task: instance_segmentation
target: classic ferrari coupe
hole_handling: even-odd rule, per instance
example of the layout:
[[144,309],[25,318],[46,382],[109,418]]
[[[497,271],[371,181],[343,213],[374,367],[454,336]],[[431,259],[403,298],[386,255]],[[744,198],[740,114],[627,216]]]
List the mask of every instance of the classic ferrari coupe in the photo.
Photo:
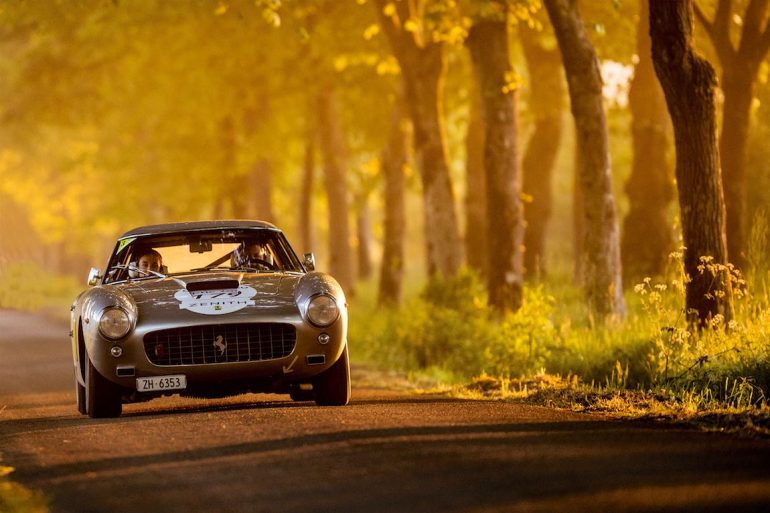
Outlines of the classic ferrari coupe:
[[250,392],[288,393],[293,400],[314,401],[319,405],[347,405],[351,393],[347,338],[347,303],[342,287],[328,274],[314,271],[314,256],[308,252],[301,261],[292,249],[281,230],[266,222],[240,220],[196,222],[156,225],[136,228],[120,236],[104,271],[92,268],[88,278],[89,288],[76,298],[71,308],[71,338],[78,412],[94,417],[118,417],[122,411],[122,404],[149,400],[164,395],[180,394],[186,396],[213,398]]

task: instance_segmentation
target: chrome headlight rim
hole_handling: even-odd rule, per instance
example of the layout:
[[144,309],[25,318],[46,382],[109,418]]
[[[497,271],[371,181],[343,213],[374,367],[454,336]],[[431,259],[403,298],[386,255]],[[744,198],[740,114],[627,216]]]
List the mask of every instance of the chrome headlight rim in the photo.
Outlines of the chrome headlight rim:
[[[309,323],[316,327],[325,328],[330,326],[336,322],[340,316],[340,309],[335,298],[327,293],[321,293],[312,296],[308,301],[306,311],[306,317]],[[319,302],[322,301],[330,301],[326,304],[326,308],[333,307],[333,314],[322,318],[318,316],[319,314],[315,308],[314,310],[314,304],[320,307]]]
[[[123,308],[119,306],[109,306],[103,309],[99,317],[98,326],[99,333],[105,338],[111,340],[118,340],[127,336],[133,328],[133,323],[131,315]],[[113,313],[122,314],[121,327],[118,331],[108,331],[108,326],[105,322],[106,316]],[[118,323],[113,323],[114,327]]]

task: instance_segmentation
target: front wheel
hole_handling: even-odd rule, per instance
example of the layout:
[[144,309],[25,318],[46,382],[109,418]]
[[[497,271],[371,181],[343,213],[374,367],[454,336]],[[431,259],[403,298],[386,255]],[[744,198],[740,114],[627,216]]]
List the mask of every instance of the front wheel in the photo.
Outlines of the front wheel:
[[91,418],[107,418],[120,416],[122,411],[121,390],[119,386],[106,379],[96,370],[88,357],[86,357],[86,379],[85,394],[87,413]]
[[79,383],[78,378],[78,371],[76,367],[75,372],[75,383],[76,401],[78,412],[84,415],[87,414],[86,397],[86,391],[84,386]]
[[324,406],[341,406],[345,405],[349,402],[351,394],[351,388],[348,349],[346,345],[340,358],[327,370],[320,375],[314,380],[313,387],[315,394],[315,401],[317,405]]

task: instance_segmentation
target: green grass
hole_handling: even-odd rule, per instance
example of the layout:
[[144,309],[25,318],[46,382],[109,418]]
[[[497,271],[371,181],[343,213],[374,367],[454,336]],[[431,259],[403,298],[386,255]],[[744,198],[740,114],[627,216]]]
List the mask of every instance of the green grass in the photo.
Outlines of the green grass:
[[8,475],[12,473],[14,469],[0,464],[0,513],[47,513],[49,510],[47,499],[39,492],[30,490],[8,479]]
[[8,264],[0,268],[0,308],[28,311],[46,310],[64,317],[68,314],[69,306],[84,286],[79,285],[74,278],[53,273],[33,263],[17,263]]

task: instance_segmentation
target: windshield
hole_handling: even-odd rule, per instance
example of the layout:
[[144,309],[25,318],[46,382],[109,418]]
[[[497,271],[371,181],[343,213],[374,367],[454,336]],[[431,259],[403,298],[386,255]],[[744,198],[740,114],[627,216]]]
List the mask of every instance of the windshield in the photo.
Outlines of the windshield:
[[109,262],[105,283],[130,279],[140,279],[210,270],[253,272],[304,272],[299,260],[280,231],[269,229],[241,229],[237,230],[212,230],[148,236],[120,240]]

